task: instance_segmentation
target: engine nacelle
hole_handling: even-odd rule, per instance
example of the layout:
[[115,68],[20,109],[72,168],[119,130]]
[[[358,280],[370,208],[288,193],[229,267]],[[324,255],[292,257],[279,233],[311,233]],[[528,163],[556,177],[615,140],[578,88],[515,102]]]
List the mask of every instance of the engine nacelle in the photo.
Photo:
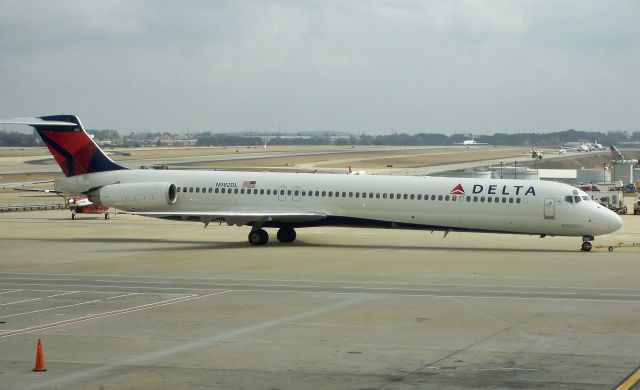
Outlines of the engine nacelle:
[[175,203],[177,199],[177,190],[174,184],[163,182],[153,182],[149,183],[126,183],[106,185],[89,193],[88,198],[91,202],[129,211],[150,211],[162,208]]

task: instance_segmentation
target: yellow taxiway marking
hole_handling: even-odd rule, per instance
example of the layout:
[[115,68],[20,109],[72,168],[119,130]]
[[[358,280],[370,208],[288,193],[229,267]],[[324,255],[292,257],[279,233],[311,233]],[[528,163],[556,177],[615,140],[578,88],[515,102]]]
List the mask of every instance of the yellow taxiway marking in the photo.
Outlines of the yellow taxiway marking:
[[627,378],[619,385],[616,388],[616,390],[629,390],[633,387],[640,382],[640,369],[639,367],[636,371]]

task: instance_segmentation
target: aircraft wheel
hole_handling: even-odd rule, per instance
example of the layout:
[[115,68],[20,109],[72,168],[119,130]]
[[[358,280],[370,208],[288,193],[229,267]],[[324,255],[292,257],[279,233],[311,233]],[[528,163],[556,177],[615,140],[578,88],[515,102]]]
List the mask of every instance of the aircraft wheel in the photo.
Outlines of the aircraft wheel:
[[248,240],[251,245],[263,245],[267,244],[269,238],[268,234],[265,230],[261,229],[259,229],[255,231],[251,231],[248,236]]
[[623,214],[626,215],[628,211],[628,209],[626,205],[623,207]]
[[591,251],[592,247],[592,244],[588,241],[586,241],[582,243],[581,250],[585,252],[587,252]]
[[72,212],[71,217],[72,220],[75,220],[76,218],[76,212]]
[[283,227],[278,230],[277,234],[277,238],[279,242],[284,243],[290,243],[296,240],[296,233],[294,229],[289,227]]
[[111,217],[110,216],[108,212],[104,214],[104,219],[107,220]]

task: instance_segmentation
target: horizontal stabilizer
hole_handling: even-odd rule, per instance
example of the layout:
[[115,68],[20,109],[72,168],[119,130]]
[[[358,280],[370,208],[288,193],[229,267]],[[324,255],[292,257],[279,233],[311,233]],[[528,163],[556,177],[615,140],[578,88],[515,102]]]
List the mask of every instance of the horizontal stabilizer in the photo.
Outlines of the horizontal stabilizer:
[[18,118],[4,119],[0,119],[0,124],[24,125],[35,126],[48,126],[71,127],[78,127],[78,124],[70,122],[60,121],[56,121],[44,120],[40,118],[35,117],[33,118]]

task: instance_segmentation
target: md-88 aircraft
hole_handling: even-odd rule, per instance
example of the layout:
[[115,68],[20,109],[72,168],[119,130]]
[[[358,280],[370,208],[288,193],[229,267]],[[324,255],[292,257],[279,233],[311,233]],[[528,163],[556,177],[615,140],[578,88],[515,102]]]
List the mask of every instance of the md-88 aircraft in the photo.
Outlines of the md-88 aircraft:
[[590,251],[595,236],[614,232],[622,226],[621,217],[592,200],[583,191],[565,184],[547,181],[403,176],[394,176],[215,171],[185,171],[128,169],[111,160],[90,138],[75,115],[55,115],[35,118],[0,120],[1,123],[30,125],[37,131],[66,176],[55,181],[55,191],[76,195],[85,195],[92,202],[142,216],[204,223],[217,222],[251,227],[248,237],[250,245],[265,245],[270,237],[264,228],[276,228],[278,241],[288,243],[295,241],[297,228],[320,226],[341,226],[433,230],[444,231],[479,232],[582,237],[582,251]]

